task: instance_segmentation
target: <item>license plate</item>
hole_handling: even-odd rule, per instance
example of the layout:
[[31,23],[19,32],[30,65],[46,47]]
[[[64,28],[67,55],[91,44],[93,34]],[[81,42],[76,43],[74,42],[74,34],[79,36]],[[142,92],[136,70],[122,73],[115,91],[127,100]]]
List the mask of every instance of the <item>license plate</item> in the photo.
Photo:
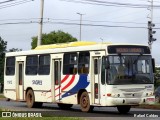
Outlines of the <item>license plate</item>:
[[147,98],[147,101],[150,102],[154,102],[156,100],[153,98]]

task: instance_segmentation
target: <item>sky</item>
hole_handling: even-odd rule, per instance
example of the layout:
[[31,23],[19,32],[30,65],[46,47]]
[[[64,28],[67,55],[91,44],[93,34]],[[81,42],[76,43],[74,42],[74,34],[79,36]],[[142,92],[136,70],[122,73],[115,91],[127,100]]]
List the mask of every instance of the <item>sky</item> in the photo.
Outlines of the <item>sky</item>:
[[[80,15],[76,13],[82,13],[82,24],[86,24],[81,26],[82,27],[81,40],[86,41],[106,42],[119,43],[143,44],[148,45],[148,33],[147,24],[150,19],[151,11],[146,8],[133,8],[128,4],[135,5],[150,5],[151,3],[146,0],[100,0],[93,0],[89,4],[85,3],[91,0],[44,0],[44,16],[43,33],[48,33],[52,31],[63,30],[61,31],[67,32],[78,39],[80,35],[80,24],[79,26],[80,19]],[[31,45],[32,37],[38,35],[40,12],[40,6],[41,0],[4,0],[0,0],[0,35],[3,40],[7,41],[7,49],[18,48],[24,50],[31,50]],[[160,29],[156,29],[156,34],[153,35],[157,40],[153,43],[152,48],[152,56],[155,58],[156,64],[160,64]],[[153,23],[155,23],[155,28],[160,28],[160,7],[153,7]],[[126,4],[127,2],[127,7],[118,7],[115,3]],[[154,0],[153,3],[156,6],[160,5],[160,0]],[[112,2],[112,6],[108,6],[107,2]],[[98,5],[93,2],[99,1]],[[27,22],[29,24],[23,24]],[[7,3],[6,1],[11,1]],[[87,24],[91,26],[87,26]],[[17,23],[19,24],[12,24]]]

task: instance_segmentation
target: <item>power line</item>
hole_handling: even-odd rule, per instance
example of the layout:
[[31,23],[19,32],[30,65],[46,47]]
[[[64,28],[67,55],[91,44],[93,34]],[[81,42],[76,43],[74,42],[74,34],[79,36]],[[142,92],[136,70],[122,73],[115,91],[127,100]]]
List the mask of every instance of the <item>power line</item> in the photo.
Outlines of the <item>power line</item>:
[[[148,8],[149,6],[150,5],[144,4],[138,4],[124,3],[110,2],[95,0],[80,0],[82,1],[76,0],[59,0],[62,1],[71,2],[76,3],[89,4],[96,5],[107,6],[122,7],[137,8]],[[156,8],[160,8],[160,5],[155,5],[152,7]]]
[[12,3],[4,5],[1,5],[0,8],[1,9],[14,6],[22,4],[33,1],[35,0],[23,0],[21,1]]
[[6,1],[0,2],[0,4],[6,3],[14,1],[17,1],[15,0],[8,0]]
[[[84,22],[88,22],[103,23],[109,23],[124,24],[146,24],[147,26],[147,23],[139,22],[132,22],[118,21],[120,22],[112,21],[101,21],[97,20],[99,21],[93,20],[81,20]],[[58,21],[64,21],[75,22],[79,22],[79,20],[78,19],[72,20],[74,19],[61,19],[63,18],[60,19],[46,18],[43,19],[47,21],[47,22]],[[20,21],[33,20],[38,20],[41,18],[22,18],[20,19],[1,19],[0,21],[17,21],[22,20]],[[160,23],[154,23],[156,24],[160,24]]]
[[[105,27],[120,28],[132,28],[145,29],[149,29],[146,27],[137,27],[133,26],[135,27],[127,26],[122,26],[118,25],[120,26],[116,25],[118,26],[114,25],[109,25],[95,24],[81,24],[81,25],[86,26],[101,27]],[[15,22],[5,23],[1,23],[0,25],[14,25],[17,24],[15,25],[20,24],[28,24],[39,23],[36,21],[32,21],[28,22]],[[75,23],[61,22],[50,22],[47,21],[43,23],[49,24],[47,23],[52,24],[56,24],[71,25],[78,25],[79,27],[80,24],[79,23]],[[153,28],[156,29],[160,29],[160,28]]]

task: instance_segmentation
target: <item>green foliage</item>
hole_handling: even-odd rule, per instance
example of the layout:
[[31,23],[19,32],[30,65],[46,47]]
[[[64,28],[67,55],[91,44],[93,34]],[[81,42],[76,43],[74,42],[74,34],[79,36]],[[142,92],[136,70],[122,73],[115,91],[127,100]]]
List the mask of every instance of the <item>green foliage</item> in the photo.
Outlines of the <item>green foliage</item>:
[[[58,30],[60,31],[55,31],[51,32],[48,34],[42,34],[42,45],[53,44],[60,43],[73,42],[78,40],[68,33],[65,33],[65,32]],[[37,46],[37,41],[38,37],[32,37],[32,44],[31,42],[32,49],[36,48]]]
[[154,77],[155,79],[155,87],[156,89],[159,85],[160,87],[160,68],[156,68],[156,72]]
[[9,48],[9,52],[15,52],[22,51],[22,49],[14,48],[10,49]]
[[5,54],[7,46],[7,42],[5,41],[0,37],[0,83],[4,83],[3,76],[4,78],[4,64]]

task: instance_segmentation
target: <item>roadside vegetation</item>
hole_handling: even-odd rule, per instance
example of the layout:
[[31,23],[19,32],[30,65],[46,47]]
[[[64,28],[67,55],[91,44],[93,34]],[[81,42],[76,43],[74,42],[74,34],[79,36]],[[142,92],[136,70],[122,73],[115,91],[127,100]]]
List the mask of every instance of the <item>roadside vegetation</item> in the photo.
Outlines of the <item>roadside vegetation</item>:
[[154,86],[155,84],[155,90],[159,85],[160,87],[160,68],[157,68],[156,66],[156,72],[154,77],[155,81]]
[[0,98],[4,98],[6,97],[2,94],[0,94]]
[[85,120],[81,118],[77,118],[65,117],[49,117],[35,118],[22,118],[18,117],[20,118],[0,118],[0,120]]

